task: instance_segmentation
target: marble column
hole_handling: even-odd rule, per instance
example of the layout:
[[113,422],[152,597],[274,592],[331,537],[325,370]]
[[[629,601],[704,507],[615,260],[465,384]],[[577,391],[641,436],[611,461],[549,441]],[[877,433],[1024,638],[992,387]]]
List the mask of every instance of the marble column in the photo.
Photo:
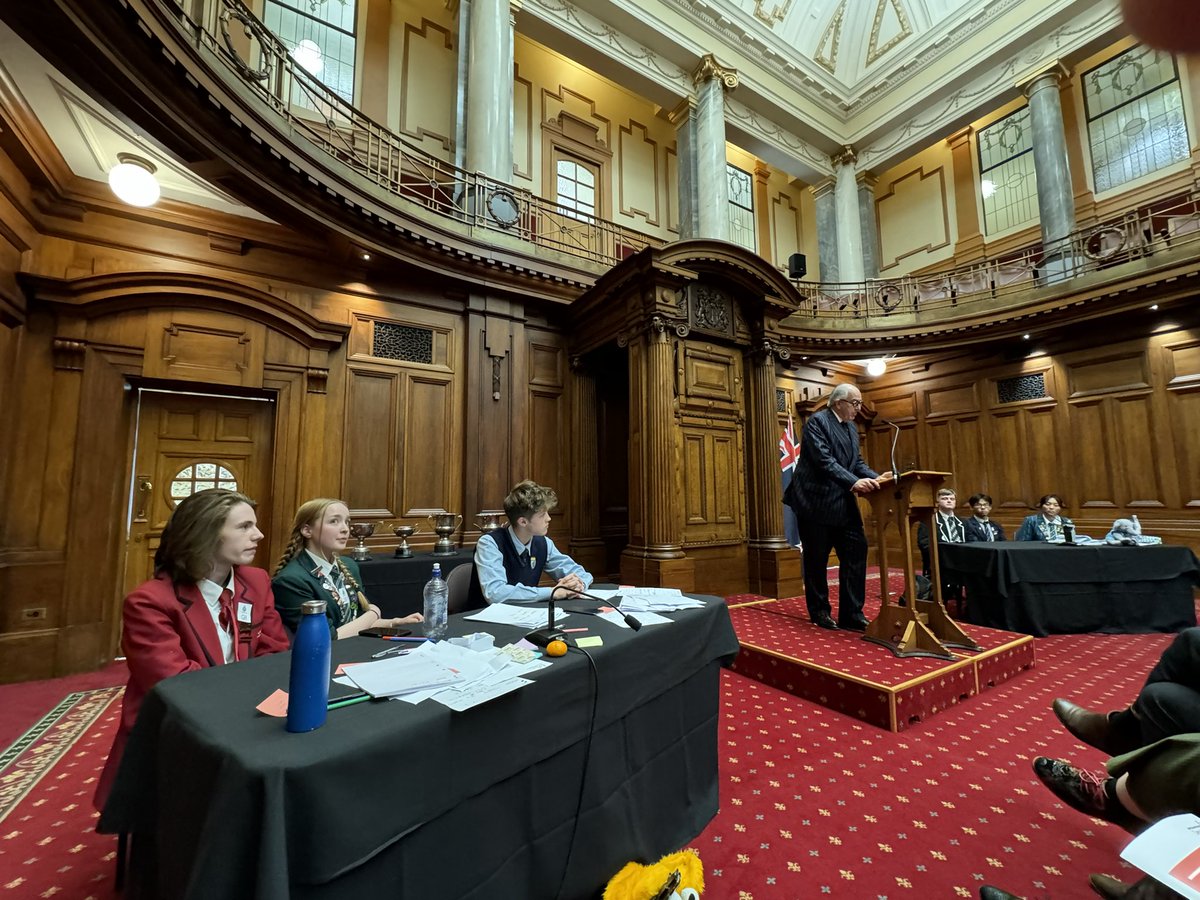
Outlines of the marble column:
[[815,205],[820,282],[835,283],[839,281],[838,245],[837,238],[837,216],[834,192],[835,181],[831,176],[813,185],[812,190]]
[[[460,169],[467,169],[467,120],[468,98],[469,53],[458,52],[456,60],[455,133],[455,165]],[[461,49],[470,47],[470,34],[471,0],[450,0],[451,11],[457,13],[456,24],[456,46]]]
[[505,183],[511,183],[513,175],[513,36],[514,24],[509,0],[472,0],[468,27],[470,42],[468,50],[467,75],[468,92],[466,115],[466,168]]
[[836,184],[835,189],[837,252],[840,279],[843,283],[864,281],[865,274],[857,176],[855,169],[856,156],[851,148],[847,147],[843,152],[834,158]]
[[1075,216],[1073,192],[1059,90],[1060,80],[1065,73],[1057,66],[1052,70],[1038,75],[1027,84],[1024,90],[1029,102],[1034,163],[1037,180],[1038,205],[1043,246],[1048,253],[1069,236],[1075,227]]
[[725,91],[734,89],[738,83],[737,71],[721,66],[710,53],[704,57],[694,75],[697,94],[693,149],[696,160],[696,181],[698,237],[728,240],[728,180],[725,142],[724,97]]
[[698,216],[699,199],[697,191],[697,159],[695,150],[696,104],[691,98],[685,98],[671,113],[669,118],[676,129],[676,141],[679,239],[695,238],[699,235]]
[[879,276],[880,260],[875,200],[875,186],[878,180],[870,173],[859,173],[857,177],[859,217],[861,232],[861,242],[864,273],[864,278],[875,278]]

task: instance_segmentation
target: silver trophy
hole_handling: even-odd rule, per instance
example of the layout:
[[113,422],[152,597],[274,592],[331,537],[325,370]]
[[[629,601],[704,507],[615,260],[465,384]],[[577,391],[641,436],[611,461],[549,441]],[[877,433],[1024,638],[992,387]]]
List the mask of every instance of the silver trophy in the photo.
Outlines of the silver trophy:
[[413,556],[413,552],[408,543],[408,539],[421,531],[418,526],[401,524],[391,526],[395,535],[400,538],[400,543],[397,547],[394,554],[395,558],[409,558]]
[[370,550],[366,545],[366,539],[373,535],[376,524],[367,522],[353,522],[350,527],[350,534],[358,540],[350,556],[356,561],[368,561],[372,558]]
[[489,512],[481,512],[475,516],[475,523],[482,534],[486,534],[499,529],[503,526],[502,520],[503,513]]
[[461,514],[443,513],[428,516],[438,537],[434,547],[433,555],[437,556],[452,555],[457,551],[449,536],[454,533],[461,523],[463,518]]

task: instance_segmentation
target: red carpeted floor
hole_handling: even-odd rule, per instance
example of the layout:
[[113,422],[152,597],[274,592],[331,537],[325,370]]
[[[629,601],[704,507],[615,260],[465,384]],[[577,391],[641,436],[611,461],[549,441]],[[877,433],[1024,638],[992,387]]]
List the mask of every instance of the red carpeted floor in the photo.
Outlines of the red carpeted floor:
[[[994,883],[1029,898],[1088,898],[1088,872],[1126,873],[1117,854],[1128,838],[1124,832],[1064,808],[1035,780],[1028,760],[1037,755],[1063,756],[1099,768],[1100,753],[1077,743],[1058,726],[1048,707],[1055,696],[1065,695],[1101,710],[1121,706],[1133,697],[1170,635],[1077,635],[1037,640],[1037,667],[1014,681],[968,700],[899,735],[884,731],[730,672],[723,674],[719,742],[721,810],[692,846],[700,852],[706,872],[705,900],[806,900],[828,896],[864,900],[975,898],[981,884]],[[18,702],[38,728],[0,757],[0,900],[54,897],[112,899],[114,837],[95,835],[90,798],[111,739],[119,707],[114,690],[80,693],[59,704],[72,688],[56,690],[52,683],[33,686],[36,702],[21,699],[21,686],[4,687],[0,703]]]

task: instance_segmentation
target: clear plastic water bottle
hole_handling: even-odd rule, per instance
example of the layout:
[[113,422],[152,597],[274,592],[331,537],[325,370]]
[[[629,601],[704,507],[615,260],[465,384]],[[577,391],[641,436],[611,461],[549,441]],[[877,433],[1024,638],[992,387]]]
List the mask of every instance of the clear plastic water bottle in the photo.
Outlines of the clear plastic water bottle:
[[434,563],[432,577],[426,584],[423,591],[424,605],[423,611],[424,619],[424,634],[431,639],[442,639],[446,634],[448,622],[448,587],[441,575],[440,564]]
[[307,601],[302,604],[302,616],[292,645],[286,730],[290,732],[308,732],[320,727],[326,721],[331,669],[331,641],[325,601]]

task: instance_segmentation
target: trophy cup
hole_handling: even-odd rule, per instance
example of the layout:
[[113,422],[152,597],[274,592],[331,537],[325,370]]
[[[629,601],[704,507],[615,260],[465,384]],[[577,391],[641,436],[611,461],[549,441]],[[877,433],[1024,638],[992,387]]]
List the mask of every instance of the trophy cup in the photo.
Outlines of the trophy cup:
[[460,514],[444,513],[428,516],[433,525],[433,529],[438,536],[432,555],[438,556],[453,555],[456,549],[450,539],[450,535],[458,528],[463,518]]
[[372,558],[370,550],[366,545],[366,539],[373,535],[375,528],[375,524],[366,522],[353,522],[350,527],[351,536],[357,538],[357,543],[350,556],[356,561],[368,561]]
[[500,520],[502,514],[491,512],[481,512],[475,516],[475,523],[482,534],[486,534],[494,531],[502,527],[502,523]]
[[407,542],[408,538],[420,533],[419,528],[413,525],[398,524],[392,526],[393,533],[401,539],[399,544],[395,551],[394,556],[397,558],[409,558],[413,556],[413,553]]

